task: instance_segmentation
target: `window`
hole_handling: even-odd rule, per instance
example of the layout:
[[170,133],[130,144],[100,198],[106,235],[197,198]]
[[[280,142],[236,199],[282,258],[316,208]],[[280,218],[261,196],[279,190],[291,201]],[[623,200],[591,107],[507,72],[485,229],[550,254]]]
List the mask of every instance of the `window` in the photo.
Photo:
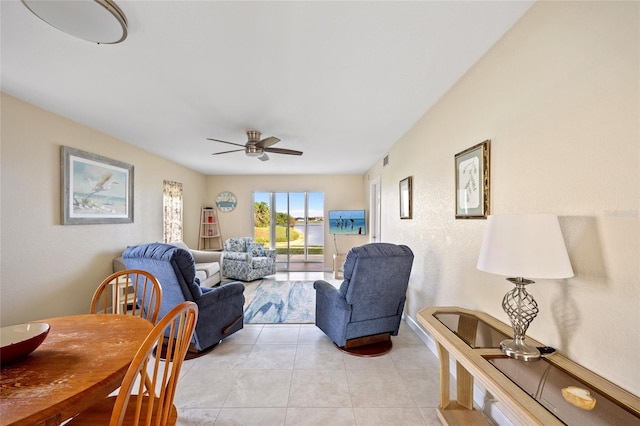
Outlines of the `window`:
[[182,184],[177,182],[169,181],[163,181],[163,240],[166,243],[182,240],[183,216],[183,199]]
[[278,254],[277,259],[279,270],[290,270],[294,263],[304,264],[300,270],[310,270],[315,267],[321,270],[324,260],[324,194],[313,192],[254,192],[254,239],[268,247],[276,249]]

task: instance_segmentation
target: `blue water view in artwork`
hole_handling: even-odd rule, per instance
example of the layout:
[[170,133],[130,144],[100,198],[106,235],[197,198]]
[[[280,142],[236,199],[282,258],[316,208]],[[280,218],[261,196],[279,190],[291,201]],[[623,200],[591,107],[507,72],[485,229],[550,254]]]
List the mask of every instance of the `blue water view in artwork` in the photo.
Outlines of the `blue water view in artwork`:
[[333,210],[329,212],[329,230],[330,234],[343,234],[362,235],[366,234],[366,221],[365,210]]

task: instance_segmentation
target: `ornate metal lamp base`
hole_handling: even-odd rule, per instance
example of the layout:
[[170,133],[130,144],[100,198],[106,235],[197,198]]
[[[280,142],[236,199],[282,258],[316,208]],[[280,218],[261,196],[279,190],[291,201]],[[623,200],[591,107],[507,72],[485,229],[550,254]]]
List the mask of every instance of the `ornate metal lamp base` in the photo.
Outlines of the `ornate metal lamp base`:
[[500,347],[503,352],[510,357],[526,361],[536,360],[540,358],[540,353],[537,348],[526,344],[524,340],[527,329],[539,311],[537,304],[533,298],[525,289],[525,285],[534,283],[534,281],[528,280],[519,277],[506,279],[516,286],[504,296],[502,304],[504,310],[507,314],[514,329],[514,339],[505,340],[501,342]]
[[501,342],[500,347],[503,352],[510,357],[513,358],[525,361],[531,361],[539,359],[541,355],[538,349],[525,343],[523,338],[521,341],[513,339],[509,339]]

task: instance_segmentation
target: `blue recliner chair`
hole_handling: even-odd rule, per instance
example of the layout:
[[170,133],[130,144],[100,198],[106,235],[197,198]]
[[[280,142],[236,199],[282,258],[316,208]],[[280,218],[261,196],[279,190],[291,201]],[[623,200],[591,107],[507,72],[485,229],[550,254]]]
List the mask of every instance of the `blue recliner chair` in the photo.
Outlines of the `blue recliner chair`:
[[384,243],[373,243],[353,248],[348,252],[344,265],[344,280],[339,289],[325,281],[321,280],[315,282],[316,296],[316,325],[341,349],[351,353],[370,356],[381,355],[390,351],[392,346],[390,336],[397,336],[400,324],[414,255],[407,246]]
[[198,319],[193,337],[191,351],[202,352],[214,346],[224,338],[243,328],[244,283],[235,282],[212,288],[200,287],[200,282],[196,275],[194,258],[189,251],[169,244],[151,243],[127,248],[123,254],[123,260],[127,269],[141,269],[149,272],[157,278],[162,288],[162,301],[158,320],[168,313],[174,306],[185,301],[192,301],[197,304],[199,311]]

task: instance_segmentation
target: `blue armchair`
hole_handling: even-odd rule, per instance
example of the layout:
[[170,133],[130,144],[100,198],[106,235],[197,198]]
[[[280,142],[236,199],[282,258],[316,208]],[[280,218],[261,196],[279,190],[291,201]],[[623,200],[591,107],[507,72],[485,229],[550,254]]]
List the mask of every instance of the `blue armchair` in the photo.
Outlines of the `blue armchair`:
[[192,340],[192,351],[201,352],[212,347],[228,336],[243,328],[244,284],[238,282],[230,283],[214,288],[201,287],[200,282],[196,275],[194,258],[189,251],[169,244],[153,243],[127,248],[123,254],[124,265],[129,269],[140,269],[151,273],[157,278],[162,288],[162,298],[159,319],[165,315],[175,306],[185,301],[193,301],[198,305],[199,314]]
[[[316,324],[338,347],[349,352],[354,352],[373,356],[388,352],[391,348],[390,335],[397,336],[406,298],[407,289],[414,255],[407,246],[384,243],[373,243],[353,248],[348,252],[344,265],[344,280],[339,289],[321,279],[314,283],[316,294]],[[367,352],[366,347],[374,347],[373,352]]]
[[223,247],[222,266],[222,275],[229,278],[245,281],[252,281],[276,273],[276,250],[272,249],[264,249],[262,244],[254,242],[253,238],[250,237],[228,238],[224,243]]

